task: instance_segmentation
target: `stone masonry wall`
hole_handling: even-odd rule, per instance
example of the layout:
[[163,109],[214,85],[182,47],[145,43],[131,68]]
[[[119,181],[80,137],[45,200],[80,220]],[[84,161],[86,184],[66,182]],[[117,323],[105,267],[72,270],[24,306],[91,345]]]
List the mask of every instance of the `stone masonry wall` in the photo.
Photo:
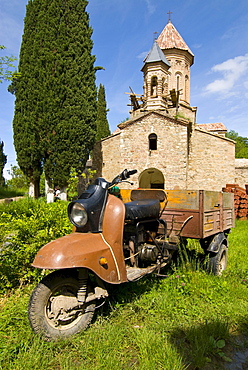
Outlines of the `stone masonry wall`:
[[239,185],[240,187],[245,188],[245,185],[248,184],[248,159],[241,159],[237,158],[236,160],[235,158],[235,178],[234,183]]
[[[123,129],[115,136],[102,141],[102,151],[103,155],[102,159],[104,164],[102,168],[102,176],[108,179],[113,177],[124,169],[137,169],[138,173],[131,177],[135,187],[139,187],[139,175],[146,169],[151,168],[155,168],[159,170],[163,173],[165,180],[165,188],[172,189],[176,186],[184,189],[186,185],[187,169],[187,122],[177,122],[170,117],[152,112],[133,121]],[[148,138],[151,133],[157,134],[157,150],[149,150],[149,142]]]
[[108,181],[110,181],[124,169],[121,164],[120,141],[120,133],[106,138],[101,141],[96,143],[93,152],[93,159],[92,168],[97,171],[95,177],[104,177]]
[[[131,181],[134,182],[134,188],[139,186],[139,176],[145,170],[151,168],[155,168],[163,173],[165,189],[169,189],[180,188],[180,189],[211,190],[221,191],[228,183],[240,183],[235,178],[235,143],[231,140],[202,130],[197,128],[193,125],[190,137],[188,135],[190,128],[187,120],[176,120],[164,113],[151,112],[127,121],[118,133],[102,140],[95,148],[93,156],[93,167],[98,169],[97,176],[101,176],[105,178],[109,181],[126,168],[129,170],[136,169],[138,170],[137,174],[132,177]],[[148,138],[151,133],[157,134],[157,150],[149,150],[149,140]],[[130,187],[130,184],[123,184],[122,187]]]
[[233,183],[235,174],[235,144],[232,140],[209,133],[196,128],[192,134],[189,160],[188,183],[188,189],[200,189],[221,191],[226,184]]

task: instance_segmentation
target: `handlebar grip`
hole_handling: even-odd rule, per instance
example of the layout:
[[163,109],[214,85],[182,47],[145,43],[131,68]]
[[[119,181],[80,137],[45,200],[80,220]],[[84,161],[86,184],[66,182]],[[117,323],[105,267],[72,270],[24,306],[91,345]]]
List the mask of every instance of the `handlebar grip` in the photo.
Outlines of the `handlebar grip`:
[[130,170],[132,171],[128,171],[128,175],[130,176],[138,172],[136,171],[138,170]]

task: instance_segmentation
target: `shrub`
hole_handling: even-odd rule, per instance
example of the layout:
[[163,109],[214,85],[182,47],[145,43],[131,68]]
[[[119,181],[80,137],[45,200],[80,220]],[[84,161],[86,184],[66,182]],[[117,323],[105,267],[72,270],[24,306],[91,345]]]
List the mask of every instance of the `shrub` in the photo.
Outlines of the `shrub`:
[[31,264],[36,253],[42,246],[52,240],[71,232],[71,225],[67,217],[67,202],[59,202],[47,204],[43,199],[36,200],[28,198],[16,202],[0,205],[0,265],[1,269],[0,284],[0,291],[4,292],[17,286],[31,281],[39,277],[41,273],[40,270],[32,268]]

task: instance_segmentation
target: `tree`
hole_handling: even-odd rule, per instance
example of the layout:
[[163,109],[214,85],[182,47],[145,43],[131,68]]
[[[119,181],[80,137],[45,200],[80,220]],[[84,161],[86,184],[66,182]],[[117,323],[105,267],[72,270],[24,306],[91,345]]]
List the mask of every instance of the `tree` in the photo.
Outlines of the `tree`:
[[14,132],[14,141],[19,166],[32,181],[37,183],[43,168],[47,179],[51,184],[62,187],[67,185],[71,168],[75,167],[77,171],[83,171],[86,162],[95,140],[96,100],[95,71],[94,65],[95,57],[91,55],[93,44],[91,38],[92,30],[89,24],[89,16],[85,10],[88,3],[86,0],[41,0],[29,0],[26,13],[23,39],[21,48],[19,69],[20,75],[16,80],[14,84],[16,99],[15,115],[13,124]]
[[236,141],[235,152],[235,157],[238,158],[248,158],[248,138],[239,136],[239,134],[233,130],[232,130],[227,133],[226,132],[226,137],[235,141]]
[[27,177],[26,177],[18,166],[12,166],[11,164],[11,169],[8,171],[10,176],[11,176],[11,179],[7,180],[7,185],[8,189],[12,190],[23,189],[26,191],[28,189],[29,183]]
[[3,149],[4,145],[3,141],[0,141],[0,187],[4,186],[5,184],[5,180],[3,176],[3,171],[4,167],[7,162],[7,156],[4,154]]
[[[0,82],[1,84],[3,80],[12,80],[13,71],[12,73],[11,69],[16,67],[15,66],[13,63],[13,62],[17,60],[15,57],[11,56],[12,57],[6,56],[1,56],[0,59]],[[1,45],[0,46],[0,50],[6,49],[5,48],[5,46]]]
[[106,107],[105,89],[103,85],[101,84],[100,84],[98,92],[97,107],[97,115],[96,126],[97,130],[96,135],[96,140],[98,141],[110,135],[110,131],[108,122],[107,118],[107,114],[108,110]]
[[15,106],[15,111],[13,123],[14,143],[17,156],[17,161],[21,170],[28,178],[35,197],[39,197],[39,186],[40,178],[43,168],[43,151],[44,147],[41,142],[42,138],[40,128],[43,122],[43,108],[44,104],[42,100],[40,89],[41,89],[41,76],[45,76],[42,69],[42,60],[39,60],[38,45],[41,41],[38,40],[39,31],[38,26],[38,17],[41,10],[41,6],[38,2],[30,0],[26,8],[26,15],[24,23],[24,32],[21,46],[18,70],[19,76],[13,80],[9,90],[16,95]]

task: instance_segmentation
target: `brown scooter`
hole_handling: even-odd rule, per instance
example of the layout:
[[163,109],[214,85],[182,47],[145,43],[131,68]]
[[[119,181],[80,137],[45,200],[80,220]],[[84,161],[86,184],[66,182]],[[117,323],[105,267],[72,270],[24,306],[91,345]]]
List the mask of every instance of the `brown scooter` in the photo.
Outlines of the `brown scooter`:
[[35,258],[32,265],[37,268],[56,270],[43,278],[35,288],[30,299],[29,308],[29,319],[32,329],[46,340],[51,340],[72,335],[84,329],[90,324],[97,304],[98,306],[109,296],[104,283],[117,284],[126,282],[135,281],[148,274],[155,271],[159,272],[161,268],[167,264],[177,246],[167,242],[166,221],[159,219],[161,210],[160,203],[166,201],[166,195],[163,190],[147,191],[148,197],[154,194],[152,199],[143,199],[145,190],[133,190],[133,201],[124,204],[122,200],[112,194],[118,184],[128,179],[137,170],[129,171],[125,170],[110,183],[99,177],[77,200],[70,203],[68,207],[69,219],[75,227],[74,232],[51,242],[40,249]]

